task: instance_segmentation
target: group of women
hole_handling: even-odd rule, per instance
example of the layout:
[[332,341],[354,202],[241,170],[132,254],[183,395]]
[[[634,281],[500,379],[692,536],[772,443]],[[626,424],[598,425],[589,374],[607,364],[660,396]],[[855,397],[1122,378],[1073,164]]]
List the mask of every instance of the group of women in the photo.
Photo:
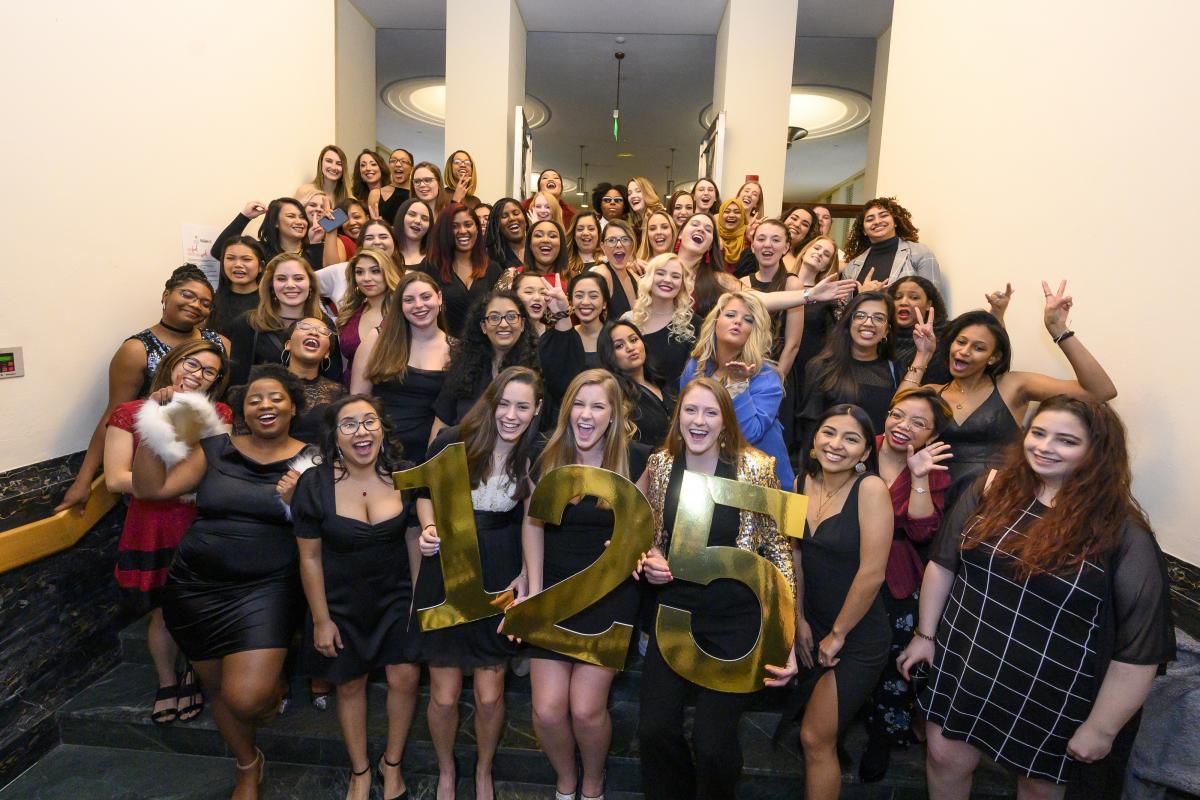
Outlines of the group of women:
[[[391,474],[463,444],[486,589],[523,603],[596,562],[615,535],[614,508],[602,497],[575,497],[556,521],[532,517],[528,503],[541,477],[567,464],[605,468],[635,484],[653,509],[654,542],[630,578],[561,625],[585,634],[622,622],[644,628],[639,742],[647,798],[734,797],[742,765],[736,723],[750,696],[701,688],[673,671],[655,638],[653,609],[661,603],[692,611],[695,640],[713,657],[733,660],[755,645],[757,601],[734,581],[703,586],[671,576],[671,542],[686,470],[808,496],[804,531],[782,531],[771,516],[721,506],[713,513],[708,545],[748,549],[774,564],[795,590],[796,641],[787,662],[766,668],[785,723],[798,721],[809,797],[839,795],[839,743],[851,721],[865,715],[870,738],[858,766],[863,781],[883,778],[892,747],[927,740],[930,795],[963,798],[982,754],[1017,773],[1021,797],[1050,797],[1112,785],[1153,676],[1174,650],[1161,555],[1131,491],[1124,427],[1108,404],[1117,388],[1067,322],[1074,301],[1065,287],[1043,284],[1045,329],[1074,372],[1073,380],[1014,370],[1005,317],[1013,287],[986,295],[987,308],[948,318],[938,262],[905,209],[890,197],[868,201],[854,220],[842,251],[831,237],[829,208],[799,206],[767,219],[760,185],[749,181],[725,202],[707,178],[663,200],[647,178],[595,187],[591,211],[566,204],[558,171],[544,169],[532,197],[480,201],[473,158],[456,150],[443,165],[364,150],[353,163],[333,144],[319,153],[315,177],[292,197],[248,203],[221,238],[219,286],[185,265],[165,283],[161,319],[122,343],[110,365],[109,402],[62,509],[80,505],[101,463],[109,489],[132,494],[116,572],[119,584],[150,609],[150,646],[160,681],[151,716],[161,724],[193,718],[207,703],[236,763],[234,798],[255,798],[266,766],[254,734],[280,711],[292,675],[310,677],[314,704],[334,703],[352,768],[347,798],[367,798],[373,781],[365,724],[368,677],[386,677],[388,733],[377,767],[387,799],[406,796],[402,760],[423,664],[430,670],[429,727],[439,762],[438,797],[454,797],[459,698],[467,674],[474,694],[475,796],[493,797],[492,769],[504,721],[505,667],[529,659],[535,731],[555,774],[557,798],[602,798],[612,726],[607,704],[615,671],[505,636],[498,617],[422,632],[415,613],[444,599],[438,520],[429,490],[396,491]],[[690,746],[683,733],[684,705],[695,699]],[[180,434],[181,403],[199,420]],[[257,238],[243,232],[260,215]]]

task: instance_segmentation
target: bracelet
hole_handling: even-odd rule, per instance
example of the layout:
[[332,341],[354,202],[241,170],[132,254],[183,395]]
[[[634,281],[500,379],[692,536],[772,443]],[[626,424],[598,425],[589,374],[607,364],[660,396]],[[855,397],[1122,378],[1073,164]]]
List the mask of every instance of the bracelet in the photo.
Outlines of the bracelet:
[[907,373],[912,373],[923,372],[927,369],[927,365],[921,365],[919,366],[913,362],[906,370]]
[[422,527],[422,533],[427,530],[431,528],[436,528],[436,523],[431,523]]
[[908,382],[920,387],[921,383],[913,378],[906,377],[901,380],[901,383]]
[[913,632],[915,636],[926,640],[931,642],[935,642],[935,638],[927,635],[920,631],[919,628],[914,628]]
[[1068,329],[1056,337],[1053,340],[1056,345],[1061,345],[1062,342],[1074,336],[1075,332],[1072,330]]
[[571,312],[569,309],[564,311],[556,312],[547,316],[546,319],[547,323],[552,325],[561,320],[570,316]]
[[812,296],[811,288],[805,288],[802,293],[804,305],[808,305],[815,302]]

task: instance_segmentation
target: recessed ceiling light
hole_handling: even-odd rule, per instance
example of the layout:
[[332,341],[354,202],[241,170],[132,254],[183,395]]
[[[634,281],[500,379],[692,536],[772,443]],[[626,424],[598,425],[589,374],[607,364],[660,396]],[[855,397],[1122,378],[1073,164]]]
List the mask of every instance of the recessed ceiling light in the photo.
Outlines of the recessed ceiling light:
[[[858,92],[838,87],[814,85],[792,86],[789,102],[788,126],[808,130],[804,140],[817,139],[842,133],[856,128],[868,121],[871,111],[870,98]],[[711,104],[701,111],[699,122],[706,131],[712,123],[714,116]]]
[[630,158],[634,157],[634,154],[630,152],[621,152],[616,154],[618,158]]
[[[394,111],[413,120],[444,128],[446,90],[444,77],[430,76],[398,80],[387,85],[381,92],[381,100]],[[523,109],[531,129],[541,128],[550,120],[551,112],[544,103],[531,95],[526,95]]]

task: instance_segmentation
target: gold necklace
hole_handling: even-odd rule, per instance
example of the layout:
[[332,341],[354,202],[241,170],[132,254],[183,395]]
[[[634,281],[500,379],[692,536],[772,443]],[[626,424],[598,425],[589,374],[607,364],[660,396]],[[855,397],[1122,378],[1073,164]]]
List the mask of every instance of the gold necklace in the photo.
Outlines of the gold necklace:
[[823,521],[826,508],[830,505],[834,497],[843,489],[850,484],[853,479],[853,474],[848,478],[839,486],[831,492],[826,492],[823,478],[821,485],[821,491],[824,496],[822,500],[818,503],[816,519],[818,525]]
[[[960,401],[954,407],[959,410],[963,409],[965,403],[967,399],[968,393],[962,386],[957,379],[953,379],[951,383],[956,387],[960,395]],[[972,392],[976,390],[973,389]]]

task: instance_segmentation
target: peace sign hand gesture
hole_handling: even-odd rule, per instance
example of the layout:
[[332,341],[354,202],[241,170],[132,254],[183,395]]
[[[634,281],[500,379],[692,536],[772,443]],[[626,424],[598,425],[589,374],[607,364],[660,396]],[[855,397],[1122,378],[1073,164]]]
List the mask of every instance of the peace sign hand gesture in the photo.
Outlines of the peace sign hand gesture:
[[1045,297],[1044,323],[1050,335],[1056,339],[1068,329],[1068,317],[1073,304],[1073,298],[1066,294],[1067,281],[1062,280],[1056,292],[1052,292],[1047,282],[1041,281]]
[[923,316],[919,308],[914,309],[917,321],[913,328],[913,341],[918,353],[933,354],[937,345],[937,340],[933,325],[935,318],[935,311],[932,304],[928,310],[927,315]]
[[922,449],[916,452],[910,443],[907,447],[907,464],[913,479],[926,477],[933,471],[947,471],[948,467],[940,463],[952,458],[949,444],[942,442],[931,442]]
[[544,278],[542,278],[547,303],[552,312],[557,314],[569,310],[569,305],[568,298],[560,287],[553,284]]

